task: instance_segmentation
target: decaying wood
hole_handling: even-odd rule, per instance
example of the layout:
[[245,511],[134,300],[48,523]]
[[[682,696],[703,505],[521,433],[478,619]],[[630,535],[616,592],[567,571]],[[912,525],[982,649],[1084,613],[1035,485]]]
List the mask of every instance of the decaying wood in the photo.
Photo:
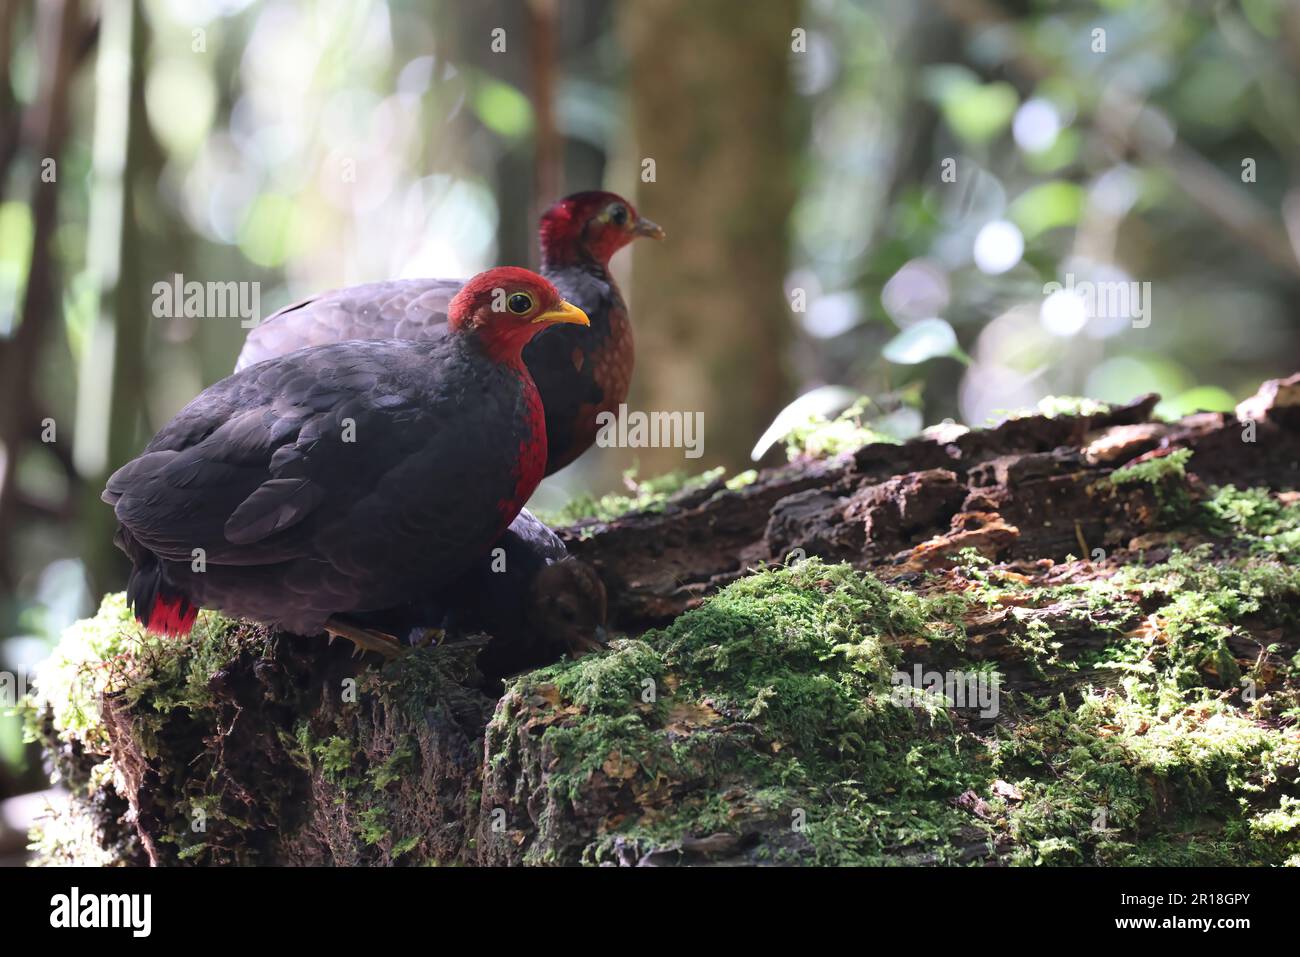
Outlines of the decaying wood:
[[1077,417],[1034,416],[1009,420],[996,428],[952,436],[950,441],[919,439],[901,445],[871,444],[833,461],[800,461],[764,472],[748,487],[730,493],[722,478],[658,511],[627,516],[612,523],[587,523],[565,531],[571,551],[598,567],[609,586],[617,625],[634,630],[663,623],[699,603],[704,596],[761,563],[784,560],[793,552],[882,572],[937,566],[967,546],[999,561],[1090,556],[1097,547],[1109,552],[1152,526],[1156,507],[1151,489],[1140,485],[1099,495],[1097,483],[1117,467],[1184,447],[1195,451],[1187,471],[1204,482],[1295,489],[1300,472],[1300,376],[1267,384],[1241,411],[1255,426],[1228,414],[1198,414],[1169,424],[1149,420],[1158,398],[1151,394],[1104,413]]

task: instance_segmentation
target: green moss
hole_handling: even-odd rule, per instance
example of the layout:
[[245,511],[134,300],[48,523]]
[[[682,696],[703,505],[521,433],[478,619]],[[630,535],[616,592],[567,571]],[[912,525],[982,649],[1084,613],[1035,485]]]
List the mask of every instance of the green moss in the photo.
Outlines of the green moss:
[[767,572],[737,582],[659,637],[661,651],[683,677],[683,687],[715,696],[753,718],[761,715],[778,735],[801,746],[812,747],[825,742],[827,727],[833,727],[845,748],[858,738],[855,728],[867,721],[872,695],[886,689],[892,670],[884,642],[906,636],[932,641],[954,641],[963,633],[960,618],[966,604],[959,598],[926,599],[910,591],[888,587],[872,576],[859,574],[843,566],[829,567],[813,562]]
[[416,749],[410,741],[403,741],[390,756],[369,770],[368,775],[372,786],[377,790],[381,791],[402,778],[403,774],[408,773],[416,762]]
[[1047,396],[1037,402],[1036,413],[1052,418],[1067,416],[1088,416],[1104,414],[1110,411],[1112,407],[1109,403],[1102,402],[1085,397],[1071,396]]
[[313,746],[312,751],[325,773],[338,777],[347,773],[352,767],[354,756],[357,751],[357,745],[353,740],[339,736],[333,736]]
[[1282,795],[1276,808],[1260,812],[1250,819],[1249,826],[1254,837],[1283,845],[1283,852],[1288,855],[1287,863],[1293,866],[1300,864],[1300,799],[1287,795]]
[[[411,789],[419,787],[423,762],[420,732],[431,721],[452,721],[449,711],[466,693],[455,674],[470,666],[476,649],[419,649],[379,669],[367,670],[357,677],[359,698],[368,704],[362,709],[347,707],[328,718],[316,712],[311,721],[300,721],[292,738],[294,752],[303,758],[309,771],[325,780],[334,805],[346,811],[351,829],[362,846],[372,847],[393,861],[419,851],[427,856],[428,821],[411,816],[426,812],[438,819],[440,827],[447,827],[447,809],[435,803],[430,809],[412,801]],[[365,716],[370,707],[381,707],[387,727],[378,735]],[[477,810],[476,801],[466,805]]]
[[1193,453],[1188,449],[1177,449],[1169,454],[1115,470],[1110,475],[1111,482],[1116,485],[1123,485],[1135,482],[1143,482],[1153,485],[1158,485],[1170,479],[1183,480],[1186,476],[1186,465]]
[[[921,844],[957,825],[958,814],[946,799],[972,782],[969,744],[958,740],[944,714],[891,703],[892,656],[886,643],[903,638],[950,642],[960,634],[964,601],[927,599],[840,566],[828,567],[812,560],[745,578],[666,628],[635,642],[617,642],[611,653],[561,664],[519,680],[505,699],[552,701],[573,716],[546,728],[543,743],[556,756],[546,784],[557,799],[577,800],[596,772],[653,786],[655,781],[708,779],[714,783],[672,804],[671,814],[647,794],[648,809],[635,826],[619,830],[621,838],[654,842],[728,830],[741,807],[757,809],[828,864],[879,857],[898,841]],[[754,728],[752,748],[735,755],[735,741],[709,733],[709,728],[738,721]],[[588,860],[600,860],[612,848],[612,836],[589,847]],[[723,799],[724,781],[740,777],[748,787]],[[840,794],[828,808],[826,789]],[[499,713],[493,725],[513,720]]]
[[[170,767],[167,762],[172,748],[203,740],[191,727],[217,722],[220,714],[209,685],[215,673],[239,655],[263,647],[267,639],[258,629],[207,612],[201,613],[191,634],[184,639],[147,636],[133,618],[122,594],[106,595],[97,614],[68,628],[51,656],[38,668],[34,691],[23,704],[29,737],[40,740],[55,757],[55,777],[72,792],[75,815],[87,820],[83,807],[127,809],[124,798],[116,792],[119,770],[111,757],[102,708],[109,701],[128,724],[134,759],[165,769],[155,792],[154,812],[161,818],[172,817],[173,829],[155,836],[161,853],[174,853],[176,860],[208,861],[214,830],[229,835],[251,826],[234,803],[226,803],[213,783],[215,768],[211,754]],[[114,843],[124,859],[141,853],[134,835],[114,834],[103,839]],[[57,848],[43,845],[42,852],[59,861]]]
[[[1270,682],[1267,674],[1243,674],[1231,646],[1251,647],[1262,630],[1292,632],[1300,615],[1300,574],[1283,542],[1296,531],[1300,511],[1263,490],[1221,489],[1200,505],[1206,527],[1225,535],[1233,553],[1211,543],[1173,551],[1168,560],[1151,566],[1130,563],[1109,579],[1046,589],[1040,597],[1044,603],[1086,596],[1092,606],[1143,626],[1116,634],[1090,664],[1123,674],[1119,690],[1090,692],[1075,709],[1060,703],[998,745],[1004,772],[1051,767],[1053,774],[1020,781],[1026,800],[1008,818],[1020,843],[1016,860],[1046,864],[1078,849],[1089,863],[1162,864],[1282,863],[1296,855],[1286,799],[1274,810],[1258,811],[1253,802],[1281,781],[1296,779],[1300,740],[1294,721],[1263,722],[1260,716],[1287,711],[1296,694],[1275,675],[1259,700],[1242,692],[1244,677]],[[1072,828],[1084,838],[1058,843],[1056,833]],[[1155,818],[1159,833],[1148,833]]]
[[638,640],[621,640],[614,642],[610,653],[593,658],[580,668],[555,668],[539,672],[539,677],[554,674],[556,687],[562,696],[593,713],[625,713],[629,703],[641,699],[663,676],[663,662],[646,642]]
[[[725,469],[720,467],[692,476],[681,469],[649,479],[639,480],[634,468],[623,474],[624,485],[630,489],[630,495],[610,494],[598,497],[587,495],[576,497],[561,509],[550,512],[539,512],[538,517],[549,525],[562,526],[588,521],[608,522],[634,511],[660,511],[675,496],[706,487],[725,475]],[[743,481],[746,473],[742,473],[730,481]]]
[[731,491],[736,491],[752,484],[758,479],[758,471],[754,469],[750,469],[738,473],[725,481],[725,487]]
[[382,807],[368,807],[361,811],[358,817],[358,834],[367,845],[379,844],[390,836],[387,810]]
[[132,616],[122,592],[105,596],[96,615],[69,626],[51,656],[38,668],[32,693],[22,705],[27,739],[38,740],[46,734],[45,721],[58,741],[75,745],[78,753],[104,756],[103,769],[79,784],[93,792],[112,771],[107,759],[108,741],[102,722],[101,703],[107,694],[136,710],[136,728],[145,757],[157,755],[156,737],[168,713],[178,709],[198,714],[211,706],[212,697],[207,685],[214,671],[256,639],[251,628],[209,612],[201,613],[191,634],[184,641],[147,635]]
[[[430,712],[467,699],[467,692],[450,671],[468,668],[473,652],[419,650],[380,670],[340,663],[327,665],[291,647],[296,640],[204,611],[190,635],[182,639],[148,637],[134,623],[121,595],[109,595],[95,618],[75,624],[37,676],[34,693],[25,704],[30,732],[57,757],[61,776],[81,805],[85,819],[126,813],[121,777],[110,753],[100,703],[112,700],[121,730],[115,744],[134,761],[146,760],[161,773],[150,792],[154,844],[163,862],[257,863],[273,841],[290,840],[312,812],[308,792],[323,796],[322,805],[348,808],[359,846],[375,845],[379,854],[429,853],[424,823],[401,814],[411,803],[405,795],[422,772],[420,743]],[[57,826],[41,844],[51,861],[62,860]],[[342,698],[336,681],[354,681],[356,697]],[[371,722],[379,713],[387,717],[384,740]],[[360,853],[354,848],[340,850],[345,860]],[[281,772],[263,778],[266,766]]]
[[1152,487],[1160,507],[1160,514],[1165,524],[1171,526],[1186,520],[1194,515],[1192,496],[1187,481],[1186,464],[1193,454],[1190,449],[1177,449],[1167,455],[1117,469],[1110,474],[1109,481],[1115,488],[1136,483],[1144,483]]
[[133,859],[136,848],[128,841],[115,840],[113,835],[106,834],[96,826],[96,820],[88,815],[76,813],[73,805],[52,807],[35,821],[28,836],[28,847],[32,863],[41,866],[64,866],[99,867],[120,866],[125,860]]
[[1172,555],[1168,561],[1149,567],[1128,566],[1111,579],[1111,588],[1128,591],[1148,602],[1157,601],[1154,614],[1148,619],[1150,626],[1108,648],[1103,666],[1124,671],[1144,684],[1151,699],[1164,710],[1179,707],[1190,690],[1209,695],[1216,689],[1237,687],[1242,675],[1229,644],[1233,638],[1249,639],[1248,622],[1257,628],[1293,628],[1300,619],[1300,569],[1275,560],[1250,557],[1224,557],[1214,561],[1211,546],[1206,545]]
[[126,649],[143,641],[143,635],[128,609],[124,593],[105,595],[96,616],[75,623],[65,631],[59,644],[38,670],[32,695],[24,707],[29,738],[35,740],[41,730],[37,724],[48,709],[54,730],[62,742],[80,738],[88,744],[106,746],[100,721],[99,704],[102,694],[118,683],[121,673],[116,661]]
[[1063,666],[1058,654],[1062,644],[1056,640],[1056,633],[1047,622],[1040,618],[1032,618],[1025,625],[1023,631],[1014,633],[1010,643],[1017,648],[1040,676],[1046,675],[1046,666]]
[[1074,709],[1059,702],[1024,720],[996,744],[994,768],[1015,782],[1024,799],[1006,807],[1006,830],[1016,843],[1013,861],[1021,863],[1058,863],[1067,846],[1078,852],[1077,863],[1148,864],[1155,849],[1173,846],[1184,829],[1203,835],[1218,830],[1223,845],[1216,850],[1198,852],[1206,862],[1224,856],[1218,863],[1279,863],[1287,849],[1250,826],[1252,817],[1243,799],[1284,769],[1293,772],[1300,757],[1300,738],[1259,726],[1221,701],[1211,701],[1162,718],[1142,699],[1108,691],[1090,692]]
[[1046,396],[1037,402],[1035,406],[1008,410],[996,410],[989,421],[991,425],[1002,421],[1015,420],[1040,416],[1045,416],[1049,418],[1090,416],[1105,414],[1113,408],[1111,404],[1080,396]]
[[420,843],[422,836],[415,834],[394,843],[390,853],[390,858],[396,861],[416,848]]
[[[1016,606],[1040,603],[1081,628],[1101,609],[1118,621],[1146,619],[1140,605],[1155,600],[1160,631],[1105,626],[1106,649],[1086,662],[1059,661],[1059,644],[1046,621],[1030,616],[1020,642],[1041,669],[1120,670],[1119,688],[1081,688],[1072,700],[1005,696],[992,730],[978,733],[941,701],[918,696],[910,703],[889,693],[900,643],[960,657],[967,618],[984,604],[976,587],[960,597],[929,598],[844,567],[805,562],[743,578],[660,632],[520,679],[504,699],[522,710],[498,713],[495,741],[512,722],[547,713],[543,742],[554,761],[543,778],[559,808],[603,792],[594,775],[625,789],[634,810],[585,849],[584,860],[600,863],[621,847],[672,848],[685,839],[760,827],[764,860],[825,863],[955,863],[989,854],[1020,864],[1150,864],[1193,832],[1206,838],[1181,856],[1192,862],[1281,863],[1296,854],[1292,806],[1259,805],[1275,784],[1300,775],[1300,734],[1289,724],[1267,724],[1216,689],[1236,681],[1227,640],[1249,615],[1273,622],[1290,614],[1298,582],[1279,562],[1195,555],[1099,581],[1037,589],[1022,584]],[[1002,571],[976,562],[963,571],[993,590]],[[664,793],[663,781],[686,782],[684,794]],[[961,807],[963,794],[983,809],[978,816]],[[643,699],[647,679],[660,693],[652,703]]]
[[1284,502],[1268,490],[1262,488],[1239,490],[1231,486],[1213,488],[1212,494],[1202,505],[1204,525],[1213,534],[1249,542],[1251,553],[1269,555],[1293,563],[1300,559],[1300,500]]
[[854,450],[870,443],[899,444],[900,439],[867,425],[867,411],[873,404],[869,398],[863,397],[831,421],[821,415],[813,415],[804,423],[794,427],[786,437],[786,453],[788,459],[829,457]]

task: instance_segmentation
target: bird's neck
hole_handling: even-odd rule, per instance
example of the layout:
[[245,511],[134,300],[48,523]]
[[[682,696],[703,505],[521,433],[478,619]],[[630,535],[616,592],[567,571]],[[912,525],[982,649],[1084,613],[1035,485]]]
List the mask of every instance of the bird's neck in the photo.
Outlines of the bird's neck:
[[547,242],[544,237],[540,249],[540,269],[544,274],[546,270],[581,269],[603,274],[607,273],[609,261],[616,249],[606,251],[593,251],[588,244],[579,241]]
[[449,323],[457,339],[463,347],[469,348],[498,365],[517,373],[526,372],[522,351],[528,344],[544,327],[534,324],[523,324],[515,326],[492,325],[480,318],[474,317],[466,321],[453,317]]
[[606,274],[611,258],[632,239],[624,230],[608,228],[602,229],[591,226],[580,228],[572,221],[562,217],[548,215],[543,221],[539,233],[539,257],[542,270],[572,267],[580,267]]
[[498,337],[490,339],[484,337],[479,340],[479,345],[484,354],[493,362],[518,374],[522,374],[531,381],[522,358],[522,350],[531,336],[517,340],[511,337]]
[[531,496],[544,476],[548,453],[545,413],[540,395],[531,375],[521,361],[519,368],[521,392],[522,434],[515,461],[515,486],[512,496],[497,503],[501,520],[498,535],[505,531]]

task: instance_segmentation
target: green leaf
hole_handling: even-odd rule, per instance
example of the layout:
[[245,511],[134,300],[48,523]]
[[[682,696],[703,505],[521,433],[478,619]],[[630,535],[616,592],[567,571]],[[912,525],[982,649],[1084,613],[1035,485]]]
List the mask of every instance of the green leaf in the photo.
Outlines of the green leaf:
[[525,95],[512,86],[493,80],[484,80],[478,88],[473,103],[475,111],[486,126],[501,136],[514,139],[527,134],[532,128],[533,116],[531,103]]
[[297,206],[292,197],[278,193],[263,193],[256,198],[250,206],[240,231],[239,240],[240,249],[249,260],[264,267],[271,268],[279,266],[291,258],[297,250],[294,233]]
[[1175,418],[1201,411],[1216,412],[1230,412],[1234,410],[1236,401],[1230,392],[1220,387],[1207,385],[1192,388],[1160,403],[1155,410],[1158,415],[1168,418]]
[[1002,133],[1009,125],[1019,104],[1018,94],[1010,84],[1003,82],[986,84],[958,84],[946,91],[941,104],[946,122],[960,138],[970,143],[986,143]]
[[1012,202],[1008,212],[1010,219],[1019,227],[1027,242],[1052,229],[1076,225],[1084,204],[1084,191],[1078,184],[1058,180],[1036,186],[1024,192]]
[[882,354],[887,360],[898,364],[913,365],[937,357],[945,356],[962,358],[955,333],[949,323],[939,318],[928,318],[920,321],[904,329],[883,347]]

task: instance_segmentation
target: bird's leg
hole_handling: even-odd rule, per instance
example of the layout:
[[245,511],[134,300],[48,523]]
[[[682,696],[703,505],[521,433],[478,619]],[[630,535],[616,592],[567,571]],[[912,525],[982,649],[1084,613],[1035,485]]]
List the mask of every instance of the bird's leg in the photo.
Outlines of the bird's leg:
[[329,618],[325,624],[325,632],[332,637],[342,637],[353,643],[360,651],[371,651],[390,659],[400,657],[404,651],[397,639],[385,633],[352,625],[337,618]]

